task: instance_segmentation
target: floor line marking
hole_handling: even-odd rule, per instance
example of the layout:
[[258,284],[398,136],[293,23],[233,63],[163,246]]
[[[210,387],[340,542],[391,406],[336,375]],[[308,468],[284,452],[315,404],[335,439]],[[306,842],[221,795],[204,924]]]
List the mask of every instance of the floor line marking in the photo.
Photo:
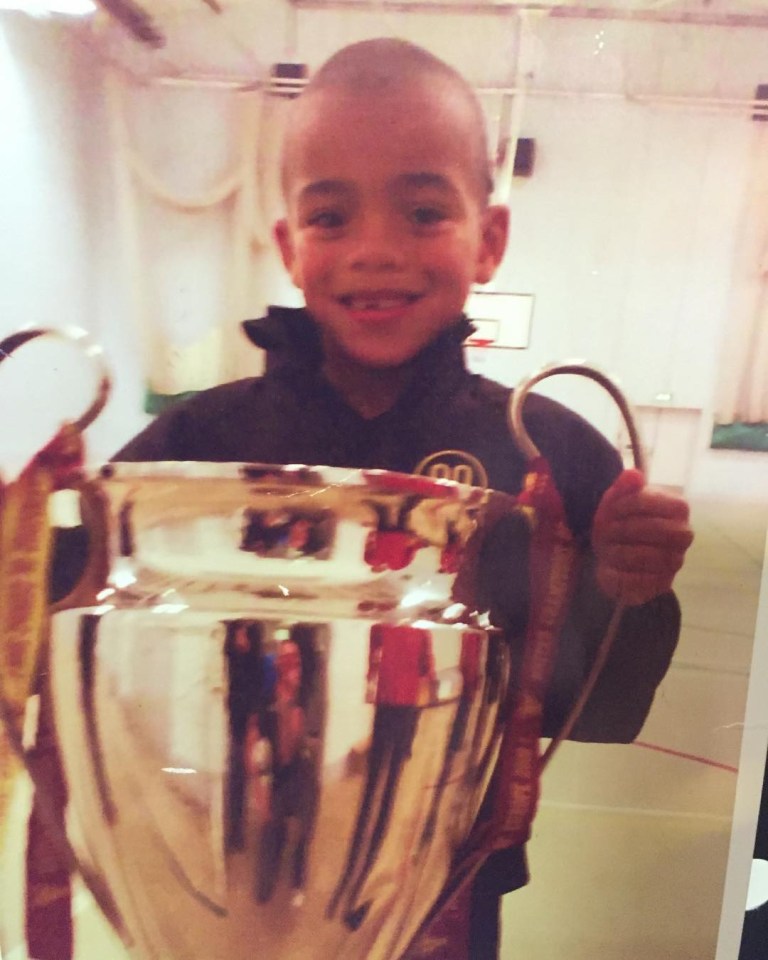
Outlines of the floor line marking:
[[738,771],[738,767],[727,764],[708,758],[656,744],[636,740],[633,743],[634,746],[662,753],[679,758],[688,760],[736,774]]

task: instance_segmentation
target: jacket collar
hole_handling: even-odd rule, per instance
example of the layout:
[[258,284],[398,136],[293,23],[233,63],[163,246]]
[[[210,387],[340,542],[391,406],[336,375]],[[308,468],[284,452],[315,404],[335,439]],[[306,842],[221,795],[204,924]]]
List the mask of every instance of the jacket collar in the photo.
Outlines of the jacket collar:
[[318,367],[322,352],[320,337],[317,329],[304,308],[293,308],[277,306],[270,306],[265,317],[245,321],[242,326],[247,338],[253,343],[266,351],[266,371],[270,373],[282,367],[301,367],[305,368]]
[[[266,373],[270,374],[291,371],[295,374],[299,371],[319,373],[322,357],[322,345],[318,330],[306,309],[272,306],[263,318],[245,321],[242,326],[249,340],[267,352]],[[457,378],[466,374],[463,350],[463,342],[474,328],[466,316],[462,315],[453,326],[449,327],[419,353],[413,360],[416,371],[411,387],[406,391],[409,400],[437,384],[452,386]]]

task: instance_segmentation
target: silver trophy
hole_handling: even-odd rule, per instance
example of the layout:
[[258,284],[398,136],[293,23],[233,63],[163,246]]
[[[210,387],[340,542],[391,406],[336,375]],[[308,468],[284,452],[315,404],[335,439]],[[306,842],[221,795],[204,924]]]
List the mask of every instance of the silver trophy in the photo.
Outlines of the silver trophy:
[[[55,725],[69,798],[66,841],[95,894],[137,958],[147,960],[393,960],[408,955],[471,853],[473,832],[494,771],[509,707],[510,665],[508,646],[488,619],[492,599],[482,582],[484,543],[503,518],[515,517],[524,538],[531,518],[512,496],[426,477],[322,467],[199,463],[117,463],[81,473],[76,490],[91,545],[80,583],[51,617],[50,678]],[[103,379],[100,399],[80,425],[95,415],[107,392]]]
[[108,531],[109,574],[95,604],[53,615],[51,665],[56,724],[69,790],[74,843],[79,861],[109,889],[140,957],[209,960],[316,958],[396,958],[402,955],[446,884],[455,855],[469,834],[489,780],[499,743],[499,711],[507,688],[508,666],[504,644],[454,594],[458,557],[475,528],[490,493],[374,471],[176,463],[111,465],[102,471],[98,486]]

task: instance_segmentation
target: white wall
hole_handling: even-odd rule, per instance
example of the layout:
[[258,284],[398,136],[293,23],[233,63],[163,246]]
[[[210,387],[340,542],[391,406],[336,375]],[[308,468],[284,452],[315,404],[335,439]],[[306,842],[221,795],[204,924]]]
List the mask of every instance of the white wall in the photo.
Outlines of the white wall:
[[[748,111],[637,102],[636,96],[750,98],[763,75],[765,31],[741,29],[539,18],[533,21],[523,54],[530,68],[520,133],[537,141],[534,176],[512,184],[512,241],[495,288],[535,294],[531,342],[528,350],[476,353],[472,364],[483,373],[510,383],[547,361],[577,355],[591,360],[619,376],[634,403],[651,404],[659,393],[672,394],[670,404],[700,410],[690,492],[765,497],[765,456],[707,450],[720,342],[727,333],[731,250],[741,216],[751,128]],[[37,315],[69,317],[99,333],[116,370],[115,400],[89,436],[94,457],[106,456],[144,423],[139,346],[115,236],[114,190],[99,67],[82,54],[68,58],[61,27],[5,15],[0,22],[0,63],[17,74],[12,117],[29,161],[0,144],[0,199],[9,199],[10,225],[2,240],[10,248],[10,280],[0,285],[1,322]],[[497,13],[478,15],[302,10],[288,23],[285,4],[272,4],[268,30],[264,4],[242,32],[264,65],[291,54],[315,67],[342,44],[374,35],[397,34],[421,43],[459,68],[476,85],[511,85],[522,41],[517,18]],[[610,434],[615,432],[613,411],[597,388],[571,383],[554,384],[548,391],[578,406]],[[278,289],[276,257],[264,255],[265,288]],[[25,192],[34,198],[22,208],[17,199]],[[262,308],[261,298],[254,294],[253,312]]]
[[0,235],[0,255],[3,273],[0,288],[0,314],[4,324],[81,323],[88,311],[88,261],[81,203],[84,178],[79,163],[81,129],[74,107],[73,83],[67,34],[60,24],[53,21],[37,21],[19,14],[0,14],[0,120],[3,126],[0,141],[0,203],[3,213],[3,229]]
[[[75,91],[67,31],[56,21],[36,21],[21,14],[0,13],[0,271],[0,335],[25,326],[93,326],[94,316],[89,279],[91,260],[83,199],[86,191],[87,172],[80,163],[82,124],[75,107]],[[22,359],[7,362],[0,370],[0,406],[3,428],[0,455],[2,464],[17,463],[33,450],[33,438],[44,439],[46,415],[55,422],[54,408],[64,416],[80,414],[83,398],[77,389],[69,390],[67,376],[60,376],[55,356],[48,358],[43,369]],[[84,374],[76,368],[76,379],[82,380]]]
[[[741,222],[752,132],[748,109],[705,107],[702,99],[750,99],[764,76],[765,31],[621,21],[534,19],[522,50],[519,23],[511,16],[413,15],[347,12],[342,25],[338,14],[308,10],[301,13],[298,33],[302,56],[315,64],[340,44],[380,33],[396,33],[423,44],[456,66],[478,86],[512,84],[518,55],[530,66],[520,134],[536,140],[536,165],[531,179],[515,179],[511,195],[512,227],[509,250],[495,283],[495,289],[535,294],[530,347],[521,351],[472,351],[472,365],[477,371],[511,384],[546,363],[575,356],[587,359],[617,376],[634,404],[697,409],[698,417],[685,417],[693,432],[685,444],[691,459],[685,470],[689,494],[768,498],[764,455],[708,450],[720,343],[727,334],[733,240]],[[545,391],[576,407],[614,438],[618,420],[609,400],[590,383],[548,381]],[[689,103],[670,103],[672,97],[688,99]]]
[[[533,178],[516,182],[512,193],[513,227],[510,249],[498,284],[537,295],[531,348],[521,356],[499,355],[506,368],[487,360],[488,373],[513,382],[528,369],[569,354],[587,358],[619,376],[634,404],[652,405],[660,393],[672,396],[666,406],[700,409],[698,435],[692,438],[689,493],[766,498],[765,455],[708,450],[721,340],[727,333],[733,239],[740,226],[753,126],[745,110],[705,110],[694,102],[685,106],[617,99],[562,99],[531,96],[524,111],[523,133],[536,139],[538,160]],[[668,96],[750,99],[762,73],[765,35],[743,30],[628,24],[606,24],[602,49],[619,48],[613,68],[602,75],[594,57],[590,75],[568,68],[569,55],[594,53],[599,26],[552,20],[538,33],[546,51],[535,85],[552,90],[572,88]],[[595,390],[582,401],[592,419],[602,419]],[[567,400],[572,388],[566,384],[558,395]]]

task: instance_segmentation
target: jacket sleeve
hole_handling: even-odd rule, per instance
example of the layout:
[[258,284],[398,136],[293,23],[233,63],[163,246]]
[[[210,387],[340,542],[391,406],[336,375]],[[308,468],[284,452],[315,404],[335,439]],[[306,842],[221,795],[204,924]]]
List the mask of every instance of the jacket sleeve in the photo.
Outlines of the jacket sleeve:
[[[623,468],[619,454],[604,437],[574,413],[541,403],[532,409],[531,427],[553,471],[581,556],[579,577],[559,641],[558,652],[545,706],[544,735],[553,737],[560,729],[586,680],[609,623],[615,604],[601,593],[595,582],[595,561],[589,544],[593,517],[602,496]],[[655,692],[668,669],[677,643],[680,626],[680,611],[676,597],[671,592],[641,606],[625,610],[609,657],[569,739],[599,742],[629,742],[638,735],[651,708]]]
[[[606,662],[569,739],[598,742],[631,742],[639,733],[652,705],[657,687],[668,670],[677,643],[681,616],[675,596],[670,592],[646,604],[626,609]],[[587,679],[607,629],[615,604],[603,595],[594,581],[594,559],[589,552],[582,556],[578,578],[558,640],[553,670],[545,699],[543,736],[554,737],[564,724]],[[519,666],[530,604],[528,530],[514,513],[500,519],[485,540],[480,551],[477,589],[479,605],[489,607],[491,619],[509,637],[514,670]]]
[[189,417],[186,411],[186,404],[177,408],[173,408],[160,416],[110,458],[116,462],[135,461],[183,460],[197,459],[194,447],[194,438],[190,429]]
[[[175,405],[156,418],[151,424],[124,446],[111,459],[115,461],[226,461],[254,460],[249,444],[253,436],[253,423],[261,425],[265,417],[261,408],[253,406],[253,387],[255,377],[221,385],[201,392]],[[260,427],[259,434],[263,436],[265,429]]]
[[[643,605],[626,609],[605,665],[589,698],[569,737],[573,740],[597,742],[630,742],[638,736],[651,708],[656,690],[668,670],[678,640],[680,625],[680,609],[674,593],[666,593]],[[615,603],[602,595],[595,584],[593,559],[587,557],[559,639],[558,652],[545,706],[543,736],[555,736],[562,726],[588,675],[607,628]]]

